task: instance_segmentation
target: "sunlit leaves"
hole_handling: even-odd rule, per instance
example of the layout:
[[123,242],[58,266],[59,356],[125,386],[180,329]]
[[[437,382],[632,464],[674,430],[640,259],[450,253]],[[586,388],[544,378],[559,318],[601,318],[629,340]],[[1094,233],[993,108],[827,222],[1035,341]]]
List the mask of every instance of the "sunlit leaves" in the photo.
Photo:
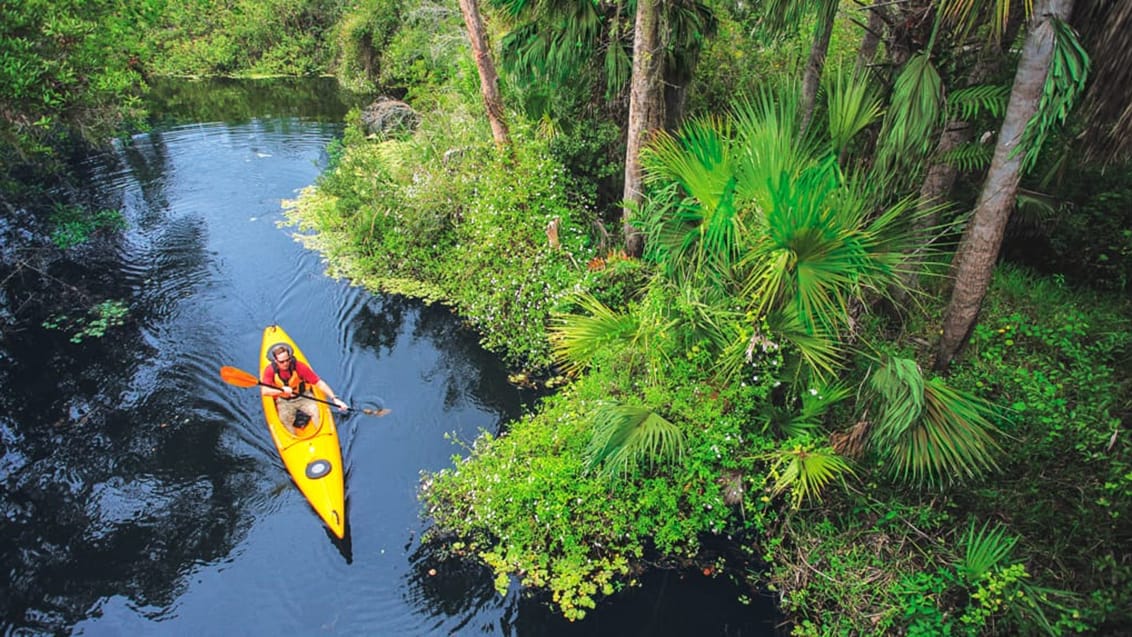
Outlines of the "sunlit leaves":
[[829,450],[821,449],[808,449],[800,444],[792,448],[779,450],[770,455],[771,465],[769,473],[772,480],[771,492],[777,495],[788,491],[791,504],[796,509],[805,501],[820,501],[824,490],[830,483],[843,481],[847,476],[854,475],[854,471],[845,459]]

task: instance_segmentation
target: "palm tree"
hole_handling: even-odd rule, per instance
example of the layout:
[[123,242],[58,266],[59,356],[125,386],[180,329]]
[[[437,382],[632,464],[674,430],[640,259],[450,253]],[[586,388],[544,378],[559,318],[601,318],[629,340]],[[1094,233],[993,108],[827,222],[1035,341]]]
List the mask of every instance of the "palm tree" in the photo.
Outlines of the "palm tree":
[[998,431],[992,422],[997,413],[991,405],[973,396],[949,387],[937,378],[926,379],[915,360],[891,357],[879,363],[869,377],[863,407],[871,416],[862,419],[868,445],[884,462],[893,475],[907,482],[940,485],[978,477],[997,467],[993,456],[1000,450],[994,438]]
[[[634,0],[624,3],[593,2],[588,0],[494,0],[495,5],[508,13],[519,24],[504,40],[504,67],[516,75],[529,92],[547,93],[564,86],[570,94],[591,94],[577,83],[597,75],[605,76],[601,104],[611,104],[618,114],[628,84],[629,96],[625,130],[626,144],[621,221],[628,255],[639,256],[643,251],[643,237],[633,223],[633,211],[642,201],[640,150],[654,131],[673,123],[682,112],[684,91],[693,76],[691,71],[707,38],[714,34],[716,21],[707,5],[697,0]],[[544,105],[552,100],[541,94],[538,102]],[[632,16],[633,26],[628,29],[628,16]]]
[[808,13],[812,11],[816,18],[811,49],[803,73],[799,106],[800,112],[800,127],[803,131],[808,127],[815,106],[817,93],[822,77],[838,6],[838,0],[769,0],[766,9],[766,26],[772,30],[781,31],[795,25]]
[[622,222],[627,254],[638,258],[643,252],[643,237],[633,223],[632,210],[641,203],[643,196],[641,187],[643,175],[640,159],[640,150],[652,133],[661,128],[664,121],[664,105],[661,78],[663,56],[660,50],[659,15],[662,0],[638,0],[634,29],[633,63],[630,84],[629,114],[626,129],[625,173],[623,199],[627,204],[623,207]]
[[[970,334],[989,284],[1007,221],[1012,211],[1023,170],[1032,164],[1045,136],[1065,115],[1084,82],[1087,59],[1065,24],[1073,6],[1073,0],[1040,0],[1030,24],[1003,123],[998,138],[992,162],[972,216],[965,230],[951,268],[954,287],[943,321],[943,332],[938,345],[935,362],[936,370],[946,370]],[[1050,73],[1056,64],[1060,73]]]
[[498,87],[498,79],[486,41],[483,25],[476,0],[458,0],[465,21],[473,54],[480,78],[481,90],[496,146],[502,148],[508,146],[510,142],[508,129],[503,114],[503,106]]
[[[833,373],[842,339],[852,331],[849,301],[870,292],[882,295],[904,265],[905,231],[911,218],[909,201],[903,201],[875,213],[874,195],[862,182],[845,177],[837,161],[838,149],[811,131],[800,135],[798,95],[793,86],[783,86],[737,106],[734,122],[710,118],[689,123],[678,135],[660,134],[644,157],[656,198],[649,201],[646,217],[655,249],[649,249],[667,272],[693,278],[738,299],[756,325],[747,327],[745,341],[732,348],[732,365],[739,364],[755,339],[767,336],[759,326],[766,324],[777,339],[789,343],[809,370],[820,375]],[[830,118],[841,131],[838,144],[878,113],[867,91],[838,91],[847,98],[836,103],[854,115],[839,114]]]

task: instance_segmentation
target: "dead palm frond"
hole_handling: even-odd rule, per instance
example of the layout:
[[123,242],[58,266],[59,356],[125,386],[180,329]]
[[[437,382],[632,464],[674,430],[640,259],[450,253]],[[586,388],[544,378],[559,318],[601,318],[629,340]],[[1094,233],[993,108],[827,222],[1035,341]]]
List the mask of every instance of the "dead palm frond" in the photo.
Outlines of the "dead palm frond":
[[[1094,64],[1083,110],[1087,123],[1082,137],[1087,155],[1109,162],[1132,156],[1132,101],[1128,97],[1128,90],[1132,85],[1132,48],[1129,44],[1128,33],[1132,32],[1132,3],[1103,0],[1079,0],[1074,12],[1074,23],[1081,27],[1086,50],[1091,51]],[[1113,90],[1119,86],[1124,90]]]

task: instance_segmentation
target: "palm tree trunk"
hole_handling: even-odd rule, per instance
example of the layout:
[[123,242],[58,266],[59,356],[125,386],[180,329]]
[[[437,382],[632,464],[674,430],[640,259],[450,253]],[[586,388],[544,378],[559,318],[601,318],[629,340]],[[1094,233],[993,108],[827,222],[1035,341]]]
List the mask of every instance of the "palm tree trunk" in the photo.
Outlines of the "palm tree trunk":
[[819,11],[815,28],[814,39],[803,76],[800,109],[800,131],[805,131],[812,117],[817,93],[819,87],[831,37],[836,11],[836,2],[827,2]]
[[991,164],[976,206],[962,238],[951,268],[954,287],[943,321],[943,329],[934,366],[939,371],[946,370],[967,339],[973,327],[990,282],[1001,245],[1006,224],[1013,209],[1020,179],[1024,149],[1019,148],[1025,127],[1037,111],[1044,83],[1050,67],[1055,37],[1051,17],[1067,20],[1075,0],[1043,0],[1036,6],[1019,62],[1010,98]]
[[873,5],[867,8],[868,14],[867,24],[863,26],[864,33],[858,51],[855,66],[855,72],[858,76],[867,69],[874,62],[881,37],[881,33],[885,27],[885,20],[882,12],[886,11],[885,0],[874,0]]
[[[952,190],[958,175],[957,167],[937,159],[973,139],[973,129],[970,123],[959,119],[955,119],[948,122],[943,128],[935,153],[936,161],[929,166],[920,190],[918,206],[922,211],[934,208],[946,201]],[[978,86],[999,73],[1004,56],[999,43],[990,41],[980,54],[965,82],[965,87]],[[917,216],[918,229],[927,239],[927,233],[938,225],[938,213],[930,210],[925,214]],[[1017,32],[1018,21],[1012,21],[1013,27],[1008,27],[1004,40],[1011,43]]]
[[[623,198],[625,202],[640,203],[643,197],[642,190],[643,171],[640,162],[640,152],[650,133],[661,127],[664,119],[663,94],[661,85],[662,57],[659,47],[659,13],[662,0],[638,0],[635,20],[633,59],[630,84],[630,101],[627,128],[625,174]],[[622,218],[627,254],[638,258],[643,253],[644,237],[631,223],[631,206],[625,206]]]
[[483,25],[476,0],[458,0],[467,28],[470,42],[480,78],[481,90],[496,146],[500,148],[508,146],[510,142],[508,128],[504,119],[502,100],[498,88],[498,78],[486,41]]

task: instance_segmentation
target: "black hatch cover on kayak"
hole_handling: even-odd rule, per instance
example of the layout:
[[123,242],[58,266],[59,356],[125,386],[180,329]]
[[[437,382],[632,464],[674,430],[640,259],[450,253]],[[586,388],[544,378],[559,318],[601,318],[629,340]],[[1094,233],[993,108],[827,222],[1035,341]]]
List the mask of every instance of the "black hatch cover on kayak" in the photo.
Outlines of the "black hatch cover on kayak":
[[305,472],[306,476],[311,479],[319,479],[324,477],[331,472],[332,466],[330,462],[322,459],[318,459],[310,462],[306,467]]

